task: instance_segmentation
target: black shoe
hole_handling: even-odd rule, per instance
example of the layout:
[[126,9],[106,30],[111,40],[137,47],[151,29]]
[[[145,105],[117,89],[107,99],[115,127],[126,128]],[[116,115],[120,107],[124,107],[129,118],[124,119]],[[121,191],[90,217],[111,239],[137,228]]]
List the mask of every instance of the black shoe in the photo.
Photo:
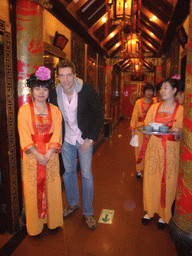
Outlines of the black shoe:
[[41,234],[40,232],[40,234],[32,236],[31,237],[35,239],[38,239]]
[[151,218],[149,219],[145,218],[141,218],[143,219],[141,220],[142,224],[146,226],[147,224],[148,226],[151,220]]
[[165,228],[166,228],[167,224],[165,223],[158,222],[157,225],[157,229],[162,230]]
[[57,234],[58,232],[58,227],[54,229],[49,229],[49,232],[53,235]]
[[137,179],[141,179],[142,177],[141,173],[137,173],[136,176]]

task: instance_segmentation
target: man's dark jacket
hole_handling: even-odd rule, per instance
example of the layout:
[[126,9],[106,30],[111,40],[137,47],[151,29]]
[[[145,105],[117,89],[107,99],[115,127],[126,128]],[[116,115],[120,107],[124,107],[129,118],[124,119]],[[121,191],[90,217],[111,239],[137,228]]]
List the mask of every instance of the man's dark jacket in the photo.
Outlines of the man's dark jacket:
[[[92,140],[95,141],[98,139],[100,131],[102,125],[103,115],[100,101],[96,92],[92,84],[84,82],[80,79],[76,77],[74,81],[75,85],[75,89],[78,95],[77,112],[77,121],[78,127],[82,132],[82,138],[85,139],[87,138]],[[62,87],[60,83],[56,88],[57,96],[57,101],[55,97],[56,96],[54,91],[53,90],[50,94],[50,102],[54,104],[58,105],[63,117],[64,117],[64,106],[62,92]],[[65,131],[64,124],[63,127],[63,139],[64,137]]]

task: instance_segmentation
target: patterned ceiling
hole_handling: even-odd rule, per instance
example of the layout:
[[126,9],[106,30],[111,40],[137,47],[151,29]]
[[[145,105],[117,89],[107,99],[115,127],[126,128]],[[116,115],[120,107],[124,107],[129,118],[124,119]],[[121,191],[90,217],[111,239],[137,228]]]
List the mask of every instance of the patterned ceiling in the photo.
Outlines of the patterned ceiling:
[[[118,35],[118,29],[117,25],[112,25],[108,27],[108,33],[106,36],[106,24],[102,21],[104,17],[108,18],[108,15],[106,5],[106,0],[55,0],[51,2],[53,6],[52,11],[66,26],[78,33],[81,37],[100,52],[108,57],[113,58],[120,56],[122,48],[121,47],[121,42]],[[168,50],[175,35],[177,27],[183,23],[189,12],[190,0],[141,0],[140,17],[140,28],[136,32],[140,34],[141,43],[143,56],[158,57],[162,56]],[[125,32],[129,34],[129,29]],[[155,15],[156,20],[152,19]],[[110,35],[113,31],[113,36]],[[134,0],[137,2],[140,0]]]

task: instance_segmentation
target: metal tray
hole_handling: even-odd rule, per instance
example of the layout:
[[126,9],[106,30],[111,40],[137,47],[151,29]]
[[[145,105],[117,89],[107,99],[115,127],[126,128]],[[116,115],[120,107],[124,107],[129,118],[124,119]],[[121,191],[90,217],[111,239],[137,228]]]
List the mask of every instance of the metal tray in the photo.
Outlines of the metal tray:
[[154,135],[168,135],[172,134],[172,131],[171,130],[168,132],[167,133],[159,132],[154,131],[150,132],[143,130],[143,127],[141,127],[136,129],[139,129],[137,130],[145,134]]

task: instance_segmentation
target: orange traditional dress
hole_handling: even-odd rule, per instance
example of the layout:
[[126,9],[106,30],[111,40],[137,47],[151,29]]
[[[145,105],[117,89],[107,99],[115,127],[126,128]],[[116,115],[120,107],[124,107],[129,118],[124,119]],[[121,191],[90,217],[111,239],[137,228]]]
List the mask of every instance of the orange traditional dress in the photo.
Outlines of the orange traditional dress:
[[60,172],[58,153],[53,153],[47,165],[39,165],[34,155],[26,151],[32,147],[36,147],[38,152],[45,154],[47,149],[54,148],[58,150],[56,151],[60,153],[62,141],[62,116],[60,110],[54,105],[47,103],[48,115],[35,115],[33,103],[23,105],[19,110],[18,117],[18,128],[20,139],[20,144],[23,151],[23,181],[24,199],[27,231],[29,235],[34,236],[39,234],[42,232],[44,224],[47,223],[49,229],[54,229],[60,226],[63,226],[63,217],[62,196]]
[[[138,147],[135,147],[135,157],[137,161],[140,151],[143,141],[144,137],[143,133],[140,132],[136,129],[144,126],[144,119],[149,109],[154,102],[153,100],[153,98],[151,103],[145,103],[142,97],[136,101],[133,111],[130,124],[130,130],[135,131],[135,134],[138,135]],[[136,172],[140,172],[143,171],[144,167],[144,163],[143,159],[140,163],[136,164]]]
[[[180,142],[175,140],[175,136],[170,134],[171,135],[151,135],[148,142],[145,154],[144,176],[143,191],[143,197],[144,209],[148,214],[151,219],[154,215],[156,213],[168,224],[172,216],[171,213],[171,208],[176,194],[177,178],[178,174],[179,164]],[[150,123],[158,122],[159,123],[165,123],[172,120],[176,120],[175,122],[171,122],[169,128],[182,128],[183,114],[183,106],[176,104],[174,112],[172,114],[163,112],[158,112],[162,102],[155,104],[149,109],[144,123],[146,126]]]

